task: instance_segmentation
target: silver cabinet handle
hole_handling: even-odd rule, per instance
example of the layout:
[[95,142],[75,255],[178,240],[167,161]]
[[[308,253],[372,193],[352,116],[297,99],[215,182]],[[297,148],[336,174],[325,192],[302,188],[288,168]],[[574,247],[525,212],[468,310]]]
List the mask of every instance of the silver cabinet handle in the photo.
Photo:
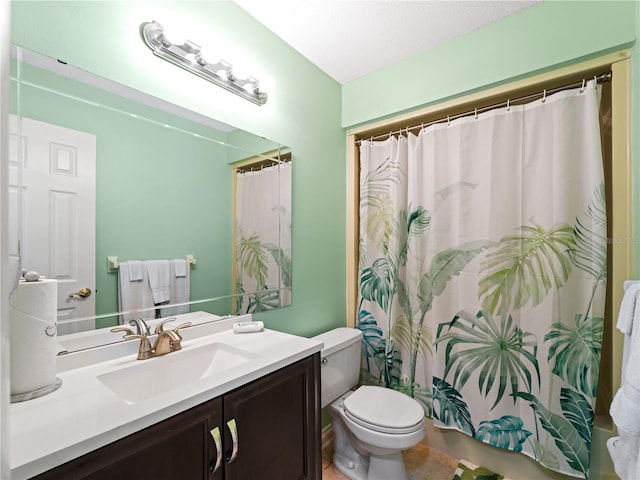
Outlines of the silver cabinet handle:
[[228,428],[232,438],[233,446],[231,457],[227,461],[228,464],[232,463],[237,456],[238,452],[238,438],[237,427],[235,419],[231,419],[231,420],[227,422],[227,428]]
[[216,451],[216,456],[217,454],[215,466],[210,467],[210,473],[213,473],[218,470],[221,464],[222,460],[222,444],[220,431],[218,427],[213,428],[215,429],[210,430],[210,433],[213,439],[215,445]]

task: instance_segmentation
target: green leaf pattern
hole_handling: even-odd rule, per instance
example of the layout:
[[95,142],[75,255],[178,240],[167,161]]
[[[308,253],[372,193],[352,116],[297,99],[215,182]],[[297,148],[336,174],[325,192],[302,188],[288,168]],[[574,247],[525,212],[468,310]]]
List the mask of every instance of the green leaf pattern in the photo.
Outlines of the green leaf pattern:
[[453,387],[444,380],[434,377],[433,380],[433,387],[434,417],[439,420],[445,425],[454,426],[471,436],[475,436],[475,430],[468,407],[460,393]]
[[532,432],[523,429],[524,423],[521,418],[509,415],[505,415],[496,420],[485,420],[480,423],[475,435],[476,439],[483,441],[499,448],[512,450],[518,452],[522,451],[522,445]]
[[[526,224],[514,225],[511,232],[494,239],[466,235],[463,243],[433,250],[433,239],[445,218],[438,214],[451,203],[478,190],[476,182],[456,181],[434,194],[430,204],[390,208],[406,176],[404,166],[390,157],[361,177],[361,226],[358,325],[363,334],[362,382],[396,389],[418,400],[436,425],[450,426],[490,445],[527,454],[551,470],[587,479],[603,326],[602,300],[606,283],[606,212],[603,184],[597,185],[582,211],[563,221],[539,222],[532,216]],[[456,305],[459,290],[475,291],[475,304]],[[577,298],[559,310],[553,306],[567,295]]]

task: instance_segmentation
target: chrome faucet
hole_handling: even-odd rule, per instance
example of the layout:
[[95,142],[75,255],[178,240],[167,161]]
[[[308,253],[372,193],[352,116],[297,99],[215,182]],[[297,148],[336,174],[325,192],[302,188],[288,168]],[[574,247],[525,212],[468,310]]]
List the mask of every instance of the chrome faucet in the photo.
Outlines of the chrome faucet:
[[143,318],[139,317],[129,320],[129,324],[136,327],[136,334],[139,335],[150,335],[150,331],[149,327]]

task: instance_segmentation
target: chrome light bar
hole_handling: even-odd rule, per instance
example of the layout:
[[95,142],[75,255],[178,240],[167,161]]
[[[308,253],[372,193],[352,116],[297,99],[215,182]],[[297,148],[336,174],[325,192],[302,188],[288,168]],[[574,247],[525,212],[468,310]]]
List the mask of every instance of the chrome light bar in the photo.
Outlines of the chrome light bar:
[[267,100],[267,93],[260,90],[259,82],[255,77],[238,78],[234,75],[232,64],[220,59],[217,63],[209,63],[201,56],[201,47],[187,39],[183,45],[174,45],[165,36],[163,26],[156,21],[142,23],[140,29],[144,41],[154,54],[165,60],[205,79],[258,105],[264,105]]

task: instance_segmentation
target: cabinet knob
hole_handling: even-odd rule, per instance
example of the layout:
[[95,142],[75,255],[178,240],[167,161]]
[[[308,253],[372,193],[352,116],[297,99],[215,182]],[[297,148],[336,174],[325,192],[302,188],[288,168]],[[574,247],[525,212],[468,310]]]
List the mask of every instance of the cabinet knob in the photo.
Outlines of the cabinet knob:
[[219,468],[221,464],[222,460],[222,444],[220,431],[218,427],[213,428],[215,429],[210,430],[210,433],[214,442],[216,450],[216,460],[215,464],[212,462],[210,463],[209,468],[210,473],[216,472]]

